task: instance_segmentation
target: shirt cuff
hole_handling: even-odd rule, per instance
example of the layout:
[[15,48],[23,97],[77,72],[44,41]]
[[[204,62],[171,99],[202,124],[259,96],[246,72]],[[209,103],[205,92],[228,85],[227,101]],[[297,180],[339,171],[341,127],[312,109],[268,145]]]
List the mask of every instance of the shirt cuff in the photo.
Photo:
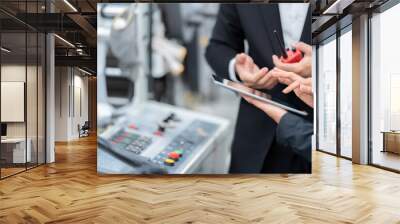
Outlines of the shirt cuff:
[[240,82],[237,77],[236,75],[235,68],[235,62],[236,62],[235,58],[232,58],[229,63],[229,77],[232,81],[236,82]]

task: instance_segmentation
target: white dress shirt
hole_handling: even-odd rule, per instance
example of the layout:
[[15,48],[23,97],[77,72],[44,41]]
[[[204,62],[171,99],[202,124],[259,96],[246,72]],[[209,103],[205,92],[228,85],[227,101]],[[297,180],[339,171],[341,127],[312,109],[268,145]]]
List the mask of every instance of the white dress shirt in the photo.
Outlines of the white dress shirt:
[[[309,3],[279,3],[279,7],[280,17],[284,42],[286,48],[291,48],[293,44],[299,41],[301,37],[308,11]],[[229,78],[233,81],[239,82],[236,76],[235,69],[235,57],[229,61]]]

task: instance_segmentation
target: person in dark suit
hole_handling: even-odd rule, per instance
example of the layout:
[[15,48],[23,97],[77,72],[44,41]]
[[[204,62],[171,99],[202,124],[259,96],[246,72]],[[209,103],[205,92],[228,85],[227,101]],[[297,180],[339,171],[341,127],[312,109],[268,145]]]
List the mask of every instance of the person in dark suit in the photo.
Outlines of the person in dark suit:
[[[263,111],[273,120],[277,123],[276,136],[276,141],[278,145],[289,149],[302,158],[311,165],[311,138],[313,134],[313,123],[301,116],[288,112],[285,110],[275,106],[244,95],[242,96],[245,100]],[[281,92],[286,93],[293,91],[299,99],[306,103],[309,106],[313,108],[313,101],[314,101],[312,89],[312,83],[311,78],[304,78],[292,72],[289,72],[276,68],[271,71],[271,75],[278,78],[279,82],[289,85]],[[236,88],[249,89],[245,85],[238,83],[232,83]],[[255,90],[249,90],[258,95],[264,95],[266,94]]]
[[[279,44],[272,33],[275,29],[287,48],[293,43],[300,41],[310,44],[311,40],[311,15],[309,5],[297,4],[221,4],[216,23],[206,53],[206,59],[218,76],[234,81],[243,83],[247,86],[265,91],[275,100],[295,108],[307,111],[309,115],[306,119],[312,123],[312,109],[296,97],[294,93],[284,94],[280,92],[285,88],[284,84],[279,83],[277,78],[269,74],[269,69],[274,68],[273,55],[280,55]],[[241,100],[232,147],[232,153],[230,173],[311,173],[311,164],[287,147],[278,145],[275,136],[277,126],[273,119],[267,116],[259,109],[251,105],[246,100]],[[245,39],[248,44],[248,50],[245,54]]]

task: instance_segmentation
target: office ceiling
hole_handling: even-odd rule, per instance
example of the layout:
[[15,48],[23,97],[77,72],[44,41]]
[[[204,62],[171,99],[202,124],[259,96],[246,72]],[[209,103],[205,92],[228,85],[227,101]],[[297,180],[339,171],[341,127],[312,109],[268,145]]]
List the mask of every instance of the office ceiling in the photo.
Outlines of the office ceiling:
[[[1,0],[0,5],[0,25],[3,35],[2,45],[12,50],[7,56],[10,60],[15,59],[14,61],[26,55],[25,48],[25,35],[20,34],[26,32],[55,32],[58,36],[55,40],[56,65],[72,65],[81,67],[95,73],[96,71],[96,29],[97,25],[96,12],[96,4],[100,1],[86,0],[69,0],[66,2],[62,0],[50,0],[46,6],[44,0],[40,1],[10,0]],[[27,48],[29,59],[37,49],[32,44],[28,43]],[[29,33],[27,40],[31,39]],[[52,13],[49,13],[50,9]]]
[[314,43],[317,43],[335,33],[337,29],[340,29],[350,24],[351,24],[352,18],[366,12],[374,10],[389,0],[318,0],[312,1],[313,9],[312,35]]
[[[67,3],[63,0],[51,0],[47,7],[44,0],[35,1],[17,0],[0,0],[0,25],[2,32],[9,34],[4,35],[3,45],[13,50],[12,54],[16,56],[26,55],[23,35],[18,35],[18,33],[23,32],[27,29],[32,31],[35,30],[42,32],[54,32],[59,35],[62,39],[56,37],[56,61],[57,65],[73,65],[85,67],[95,72],[96,70],[96,38],[97,16],[96,9],[97,3],[114,2],[130,2],[127,0],[118,1],[112,0],[68,0]],[[386,2],[388,0],[328,0],[304,1],[286,1],[289,2],[311,2],[313,14],[312,35],[315,43],[336,31],[337,22],[347,16],[349,21],[351,21],[351,17],[367,10],[371,10]],[[27,51],[29,55],[35,51],[33,44],[28,44]],[[341,12],[336,13],[334,10],[326,10],[335,7]],[[62,40],[63,39],[74,45],[74,47]],[[339,1],[344,2],[333,7]],[[48,13],[50,9],[52,9],[52,13]],[[272,0],[268,2],[276,2]]]
[[3,47],[11,51],[9,52],[1,51],[2,57],[2,62],[14,64],[25,64],[26,61],[29,64],[36,64],[41,58],[44,57],[44,48],[45,50],[44,42],[38,42],[44,34],[31,33],[27,33],[27,35],[24,33],[1,33],[1,39],[2,47]]

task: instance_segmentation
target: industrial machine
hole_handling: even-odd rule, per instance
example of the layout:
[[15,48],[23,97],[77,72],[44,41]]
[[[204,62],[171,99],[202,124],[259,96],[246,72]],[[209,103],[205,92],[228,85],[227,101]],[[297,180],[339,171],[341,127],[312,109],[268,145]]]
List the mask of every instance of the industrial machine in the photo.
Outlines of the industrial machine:
[[[224,119],[198,113],[155,102],[148,102],[140,105],[138,108],[133,108],[127,115],[120,118],[111,126],[99,135],[111,142],[119,150],[127,150],[146,158],[169,173],[174,174],[199,173],[226,173],[230,158],[225,156],[228,155],[229,143],[227,140],[227,131],[229,123]],[[101,173],[121,173],[126,174],[133,173],[137,173],[135,166],[131,166],[128,161],[121,161],[110,153],[100,148],[98,152],[98,171]]]
[[[162,33],[152,30],[151,28],[163,27],[154,12],[151,4],[134,4],[116,5],[125,10],[116,13],[118,8],[108,10],[115,13],[115,17],[110,16],[112,22],[107,21],[107,13],[103,4],[99,4],[98,37],[98,140],[97,166],[98,172],[102,174],[147,174],[151,173],[186,174],[198,173],[217,174],[227,173],[230,159],[230,153],[229,122],[224,119],[162,103],[152,101],[148,99],[147,79],[149,70],[157,71],[160,66],[166,69],[173,69],[177,67],[177,59],[172,60],[157,60],[147,63],[152,59],[156,58],[151,54],[157,54],[162,58],[168,57],[173,59],[173,55],[167,55],[165,50],[161,53],[160,49],[172,49],[167,52],[179,52],[179,46],[167,39],[163,39]],[[125,77],[127,81],[134,83],[133,90],[119,92],[131,92],[128,97],[133,97],[125,101],[117,100],[115,94],[107,93],[109,81],[111,76]],[[118,68],[110,69],[106,61],[108,49],[111,49],[120,62]],[[157,46],[158,51],[153,52],[150,43]],[[113,102],[125,102],[125,104],[116,106]],[[157,35],[156,39],[150,39],[151,35]],[[134,55],[126,55],[131,51]],[[122,88],[131,85],[121,85]],[[113,28],[114,24],[117,28]]]

